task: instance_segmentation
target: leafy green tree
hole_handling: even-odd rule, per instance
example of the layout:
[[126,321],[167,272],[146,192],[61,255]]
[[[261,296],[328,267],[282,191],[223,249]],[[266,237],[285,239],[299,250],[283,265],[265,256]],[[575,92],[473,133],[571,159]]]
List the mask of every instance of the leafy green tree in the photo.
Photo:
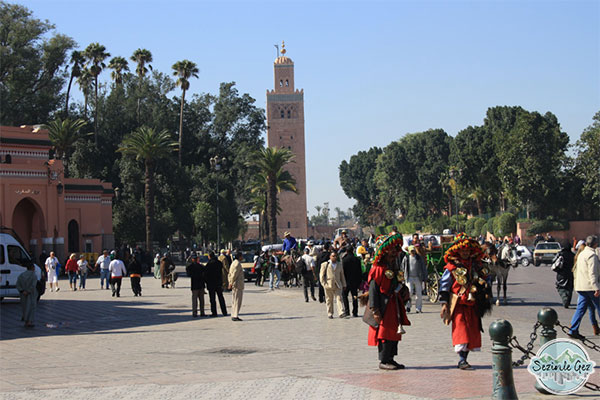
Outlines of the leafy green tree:
[[256,153],[253,159],[253,163],[264,177],[267,184],[267,213],[270,225],[269,232],[270,236],[269,238],[272,243],[277,243],[277,195],[278,191],[277,184],[277,178],[282,175],[285,166],[293,160],[293,154],[290,150],[283,148],[271,147],[267,147]]
[[452,146],[449,161],[455,167],[461,171],[459,184],[462,190],[466,194],[468,199],[474,202],[479,215],[484,214],[484,209],[493,205],[489,202],[497,198],[501,187],[497,172],[499,163],[495,150],[493,137],[487,127],[477,127],[469,126],[458,133],[452,142]]
[[85,63],[85,59],[83,53],[80,51],[74,50],[71,54],[70,62],[71,66],[71,72],[67,90],[66,94],[65,105],[65,109],[64,111],[65,117],[68,117],[69,109],[69,103],[70,93],[72,85],[73,80],[81,75],[81,70]]
[[199,69],[197,68],[196,64],[188,60],[183,60],[175,63],[172,67],[174,76],[178,77],[176,84],[182,89],[182,94],[180,108],[179,133],[179,165],[182,165],[182,152],[183,122],[183,110],[185,99],[185,92],[189,89],[190,85],[189,79],[192,77],[198,78]]
[[48,130],[49,137],[55,150],[56,157],[62,160],[65,167],[65,175],[68,175],[69,156],[75,143],[86,136],[92,135],[89,133],[82,133],[81,131],[87,124],[86,120],[80,119],[74,120],[57,118],[56,120],[52,121],[47,124],[43,125],[43,128]]
[[576,146],[577,155],[575,161],[575,173],[582,183],[582,188],[581,192],[583,196],[582,202],[590,211],[588,215],[597,218],[600,207],[600,181],[599,177],[600,165],[600,111],[594,115],[592,124],[586,128],[577,142]]
[[145,170],[144,178],[145,180],[145,192],[146,248],[148,252],[152,253],[152,227],[154,216],[154,172],[155,164],[158,160],[168,157],[177,146],[177,142],[173,141],[169,132],[165,130],[158,132],[153,129],[144,126],[139,128],[124,139],[118,151],[128,155],[134,156],[136,160],[144,162]]
[[367,151],[361,151],[350,157],[349,161],[342,161],[339,167],[339,172],[340,184],[344,192],[348,197],[356,200],[357,202],[353,208],[354,213],[358,217],[360,222],[366,225],[377,225],[383,221],[379,199],[379,190],[374,179],[377,162],[377,159],[382,152],[382,148],[373,147]]
[[439,215],[445,209],[448,196],[443,187],[444,181],[440,179],[448,170],[448,160],[452,139],[442,130],[437,129],[418,133],[410,134],[384,148],[383,153],[378,159],[375,176],[376,184],[381,193],[379,197],[384,205],[388,216],[402,215],[411,219],[423,219],[430,214]]
[[127,60],[122,57],[118,56],[112,58],[108,64],[108,68],[113,70],[111,73],[111,77],[117,86],[123,84],[123,77],[124,73],[128,72],[129,68]]
[[64,35],[53,33],[54,25],[32,17],[32,12],[23,6],[0,1],[0,124],[7,125],[37,124],[49,120],[51,115],[58,110],[63,101],[62,89],[66,81],[67,75],[64,67],[67,61],[67,53],[76,45],[72,39]]
[[561,131],[556,117],[550,113],[543,115],[536,112],[528,112],[520,108],[515,108],[513,116],[513,126],[506,125],[502,127],[505,131],[495,131],[496,151],[499,161],[499,177],[505,191],[513,204],[527,208],[529,218],[529,207],[533,206],[541,215],[552,212],[554,205],[550,196],[565,159],[565,153],[568,143],[568,135]]
[[104,60],[110,56],[110,54],[106,52],[106,47],[97,43],[91,43],[84,51],[84,55],[89,64],[88,68],[94,79],[94,88],[95,92],[94,101],[94,139],[97,146],[98,143],[98,102],[98,77],[105,67]]

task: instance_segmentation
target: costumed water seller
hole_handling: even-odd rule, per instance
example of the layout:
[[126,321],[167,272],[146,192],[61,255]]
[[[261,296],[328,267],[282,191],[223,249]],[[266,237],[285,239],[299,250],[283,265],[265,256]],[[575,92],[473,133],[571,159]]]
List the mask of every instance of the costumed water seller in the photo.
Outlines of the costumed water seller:
[[444,258],[446,263],[440,283],[440,300],[442,307],[440,315],[446,324],[452,324],[452,341],[455,351],[459,356],[458,368],[464,370],[473,369],[466,359],[470,351],[479,351],[481,347],[482,317],[485,313],[491,312],[491,291],[489,270],[480,263],[484,255],[481,247],[477,241],[468,238],[463,234],[459,234],[454,243],[446,252]]

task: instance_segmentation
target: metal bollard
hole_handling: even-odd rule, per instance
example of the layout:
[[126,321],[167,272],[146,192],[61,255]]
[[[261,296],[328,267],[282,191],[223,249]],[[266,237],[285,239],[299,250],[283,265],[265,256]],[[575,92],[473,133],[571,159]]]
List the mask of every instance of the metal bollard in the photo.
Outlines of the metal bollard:
[[[538,312],[537,317],[540,324],[542,325],[542,329],[540,335],[540,347],[546,343],[557,338],[557,333],[554,327],[558,320],[558,316],[556,311],[549,307],[544,307]],[[550,395],[551,393],[546,390],[536,381],[535,388],[541,393]]]
[[490,337],[493,342],[492,347],[493,381],[493,388],[492,399],[499,400],[517,400],[518,398],[514,384],[512,365],[512,350],[508,345],[513,333],[512,325],[507,320],[496,320],[490,325],[489,330]]

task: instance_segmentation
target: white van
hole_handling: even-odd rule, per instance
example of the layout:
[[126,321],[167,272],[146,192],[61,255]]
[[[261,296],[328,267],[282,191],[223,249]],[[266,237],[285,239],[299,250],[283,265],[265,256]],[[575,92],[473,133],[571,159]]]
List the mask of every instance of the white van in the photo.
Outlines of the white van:
[[[16,287],[16,282],[18,277],[33,261],[29,254],[12,234],[8,233],[4,227],[0,233],[0,301],[5,297],[19,297],[19,293]],[[38,296],[41,296],[45,290],[45,280],[46,274],[39,266],[34,263],[35,267],[35,271],[38,281]]]

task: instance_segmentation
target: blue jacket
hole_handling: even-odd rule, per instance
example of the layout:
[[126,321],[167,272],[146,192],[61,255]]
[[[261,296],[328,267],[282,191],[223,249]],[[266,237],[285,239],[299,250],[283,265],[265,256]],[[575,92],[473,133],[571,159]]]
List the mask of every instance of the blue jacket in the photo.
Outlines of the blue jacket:
[[290,236],[290,237],[285,239],[284,238],[282,251],[290,251],[297,248],[297,242],[295,238]]

